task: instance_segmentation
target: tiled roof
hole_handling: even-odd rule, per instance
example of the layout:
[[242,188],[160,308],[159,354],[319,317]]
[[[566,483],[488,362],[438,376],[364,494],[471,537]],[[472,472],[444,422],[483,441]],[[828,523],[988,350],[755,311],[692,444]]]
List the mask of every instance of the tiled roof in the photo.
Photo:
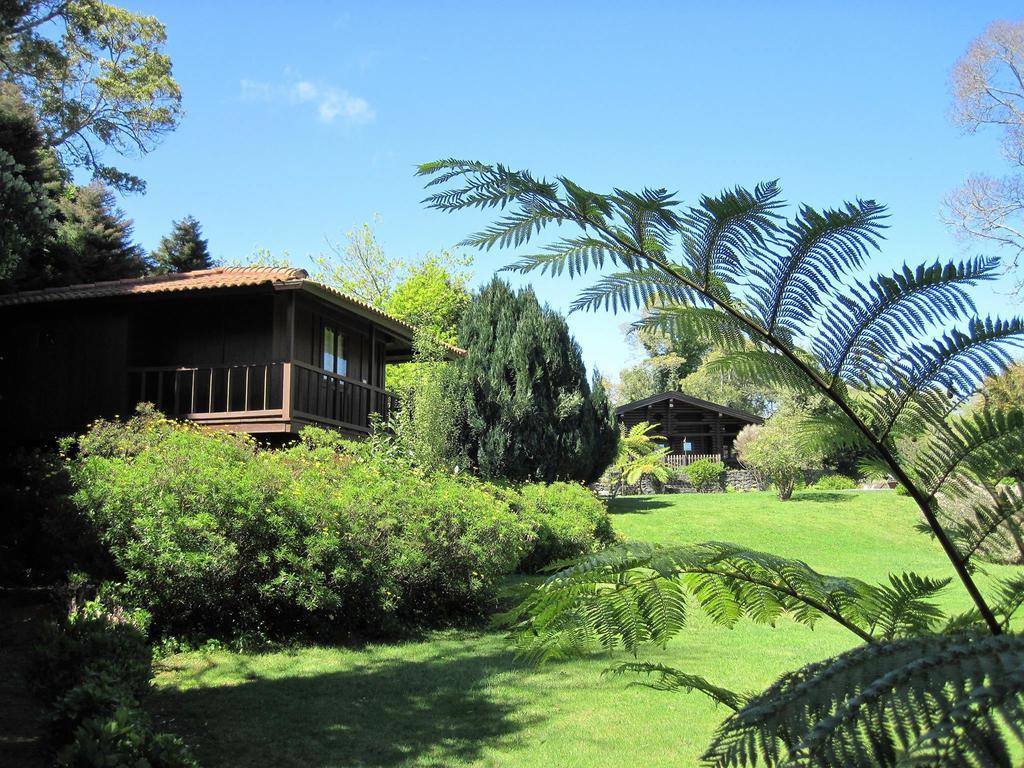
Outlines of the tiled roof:
[[[374,307],[367,302],[311,280],[305,270],[291,267],[218,267],[188,272],[73,285],[5,294],[0,294],[0,307],[58,301],[201,290],[264,285],[316,288],[318,293],[327,294],[329,298],[371,317],[376,317],[405,331],[411,339],[414,329],[409,324]],[[445,344],[454,353],[460,355],[465,352],[455,346]]]
[[279,283],[292,283],[309,278],[306,270],[284,267],[217,267],[215,268],[188,272],[73,285],[5,294],[0,294],[0,306],[103,297],[209,289]]

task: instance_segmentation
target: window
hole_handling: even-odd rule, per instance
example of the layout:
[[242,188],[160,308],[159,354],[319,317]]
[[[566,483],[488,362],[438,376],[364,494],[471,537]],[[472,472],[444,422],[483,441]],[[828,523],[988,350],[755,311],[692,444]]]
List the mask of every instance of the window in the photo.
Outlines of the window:
[[326,324],[323,328],[322,361],[322,367],[326,370],[341,375],[347,375],[347,360],[345,350],[345,337],[333,327]]

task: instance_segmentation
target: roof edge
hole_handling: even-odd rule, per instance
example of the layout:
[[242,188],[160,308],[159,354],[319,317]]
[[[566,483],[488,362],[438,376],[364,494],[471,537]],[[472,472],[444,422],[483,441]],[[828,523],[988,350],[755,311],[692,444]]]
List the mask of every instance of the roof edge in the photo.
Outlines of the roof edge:
[[733,408],[691,396],[678,391],[668,391],[618,406],[615,410],[617,415],[669,399],[677,399],[692,405],[710,410],[718,411],[724,415],[729,415],[756,424],[762,424],[765,420],[761,417],[742,410]]

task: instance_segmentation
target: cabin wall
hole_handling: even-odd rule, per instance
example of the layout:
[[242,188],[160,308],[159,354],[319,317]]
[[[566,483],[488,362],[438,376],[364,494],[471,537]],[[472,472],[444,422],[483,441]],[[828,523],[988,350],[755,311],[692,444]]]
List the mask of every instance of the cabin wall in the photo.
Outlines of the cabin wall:
[[128,356],[129,366],[146,367],[167,366],[194,367],[273,362],[274,296],[265,294],[221,295],[206,296],[194,293],[186,296],[151,298],[132,301]]
[[123,413],[126,402],[126,366],[130,317],[125,307],[79,302],[58,303],[0,308],[0,404],[5,422],[0,439],[4,442],[50,442],[57,436],[79,430],[94,419]]
[[328,327],[344,336],[345,376],[370,385],[384,387],[384,346],[371,321],[302,295],[296,297],[295,314],[295,359],[318,368],[324,368],[324,349],[325,327]]
[[627,429],[645,421],[655,425],[654,434],[662,436],[673,453],[683,453],[683,442],[692,443],[692,453],[732,455],[735,436],[748,423],[743,420],[676,400],[664,400],[618,414],[620,421]]

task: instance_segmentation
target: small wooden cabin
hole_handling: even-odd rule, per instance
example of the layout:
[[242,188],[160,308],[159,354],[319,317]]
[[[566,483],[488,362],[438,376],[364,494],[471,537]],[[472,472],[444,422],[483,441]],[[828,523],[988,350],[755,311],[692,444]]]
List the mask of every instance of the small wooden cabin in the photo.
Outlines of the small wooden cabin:
[[38,442],[81,429],[93,419],[131,413],[137,403],[150,402],[167,415],[226,429],[266,436],[294,433],[310,424],[335,428],[354,435],[368,434],[372,413],[387,415],[396,400],[386,388],[386,364],[411,359],[413,328],[361,301],[310,280],[302,269],[223,267],[214,269],[0,295],[0,405],[5,413],[4,441]]
[[655,425],[654,434],[662,437],[671,451],[667,461],[674,466],[684,465],[698,458],[708,458],[734,464],[736,460],[733,445],[736,435],[746,424],[763,424],[763,419],[750,413],[695,398],[676,391],[670,391],[629,403],[615,409],[620,421],[627,429],[645,421]]

